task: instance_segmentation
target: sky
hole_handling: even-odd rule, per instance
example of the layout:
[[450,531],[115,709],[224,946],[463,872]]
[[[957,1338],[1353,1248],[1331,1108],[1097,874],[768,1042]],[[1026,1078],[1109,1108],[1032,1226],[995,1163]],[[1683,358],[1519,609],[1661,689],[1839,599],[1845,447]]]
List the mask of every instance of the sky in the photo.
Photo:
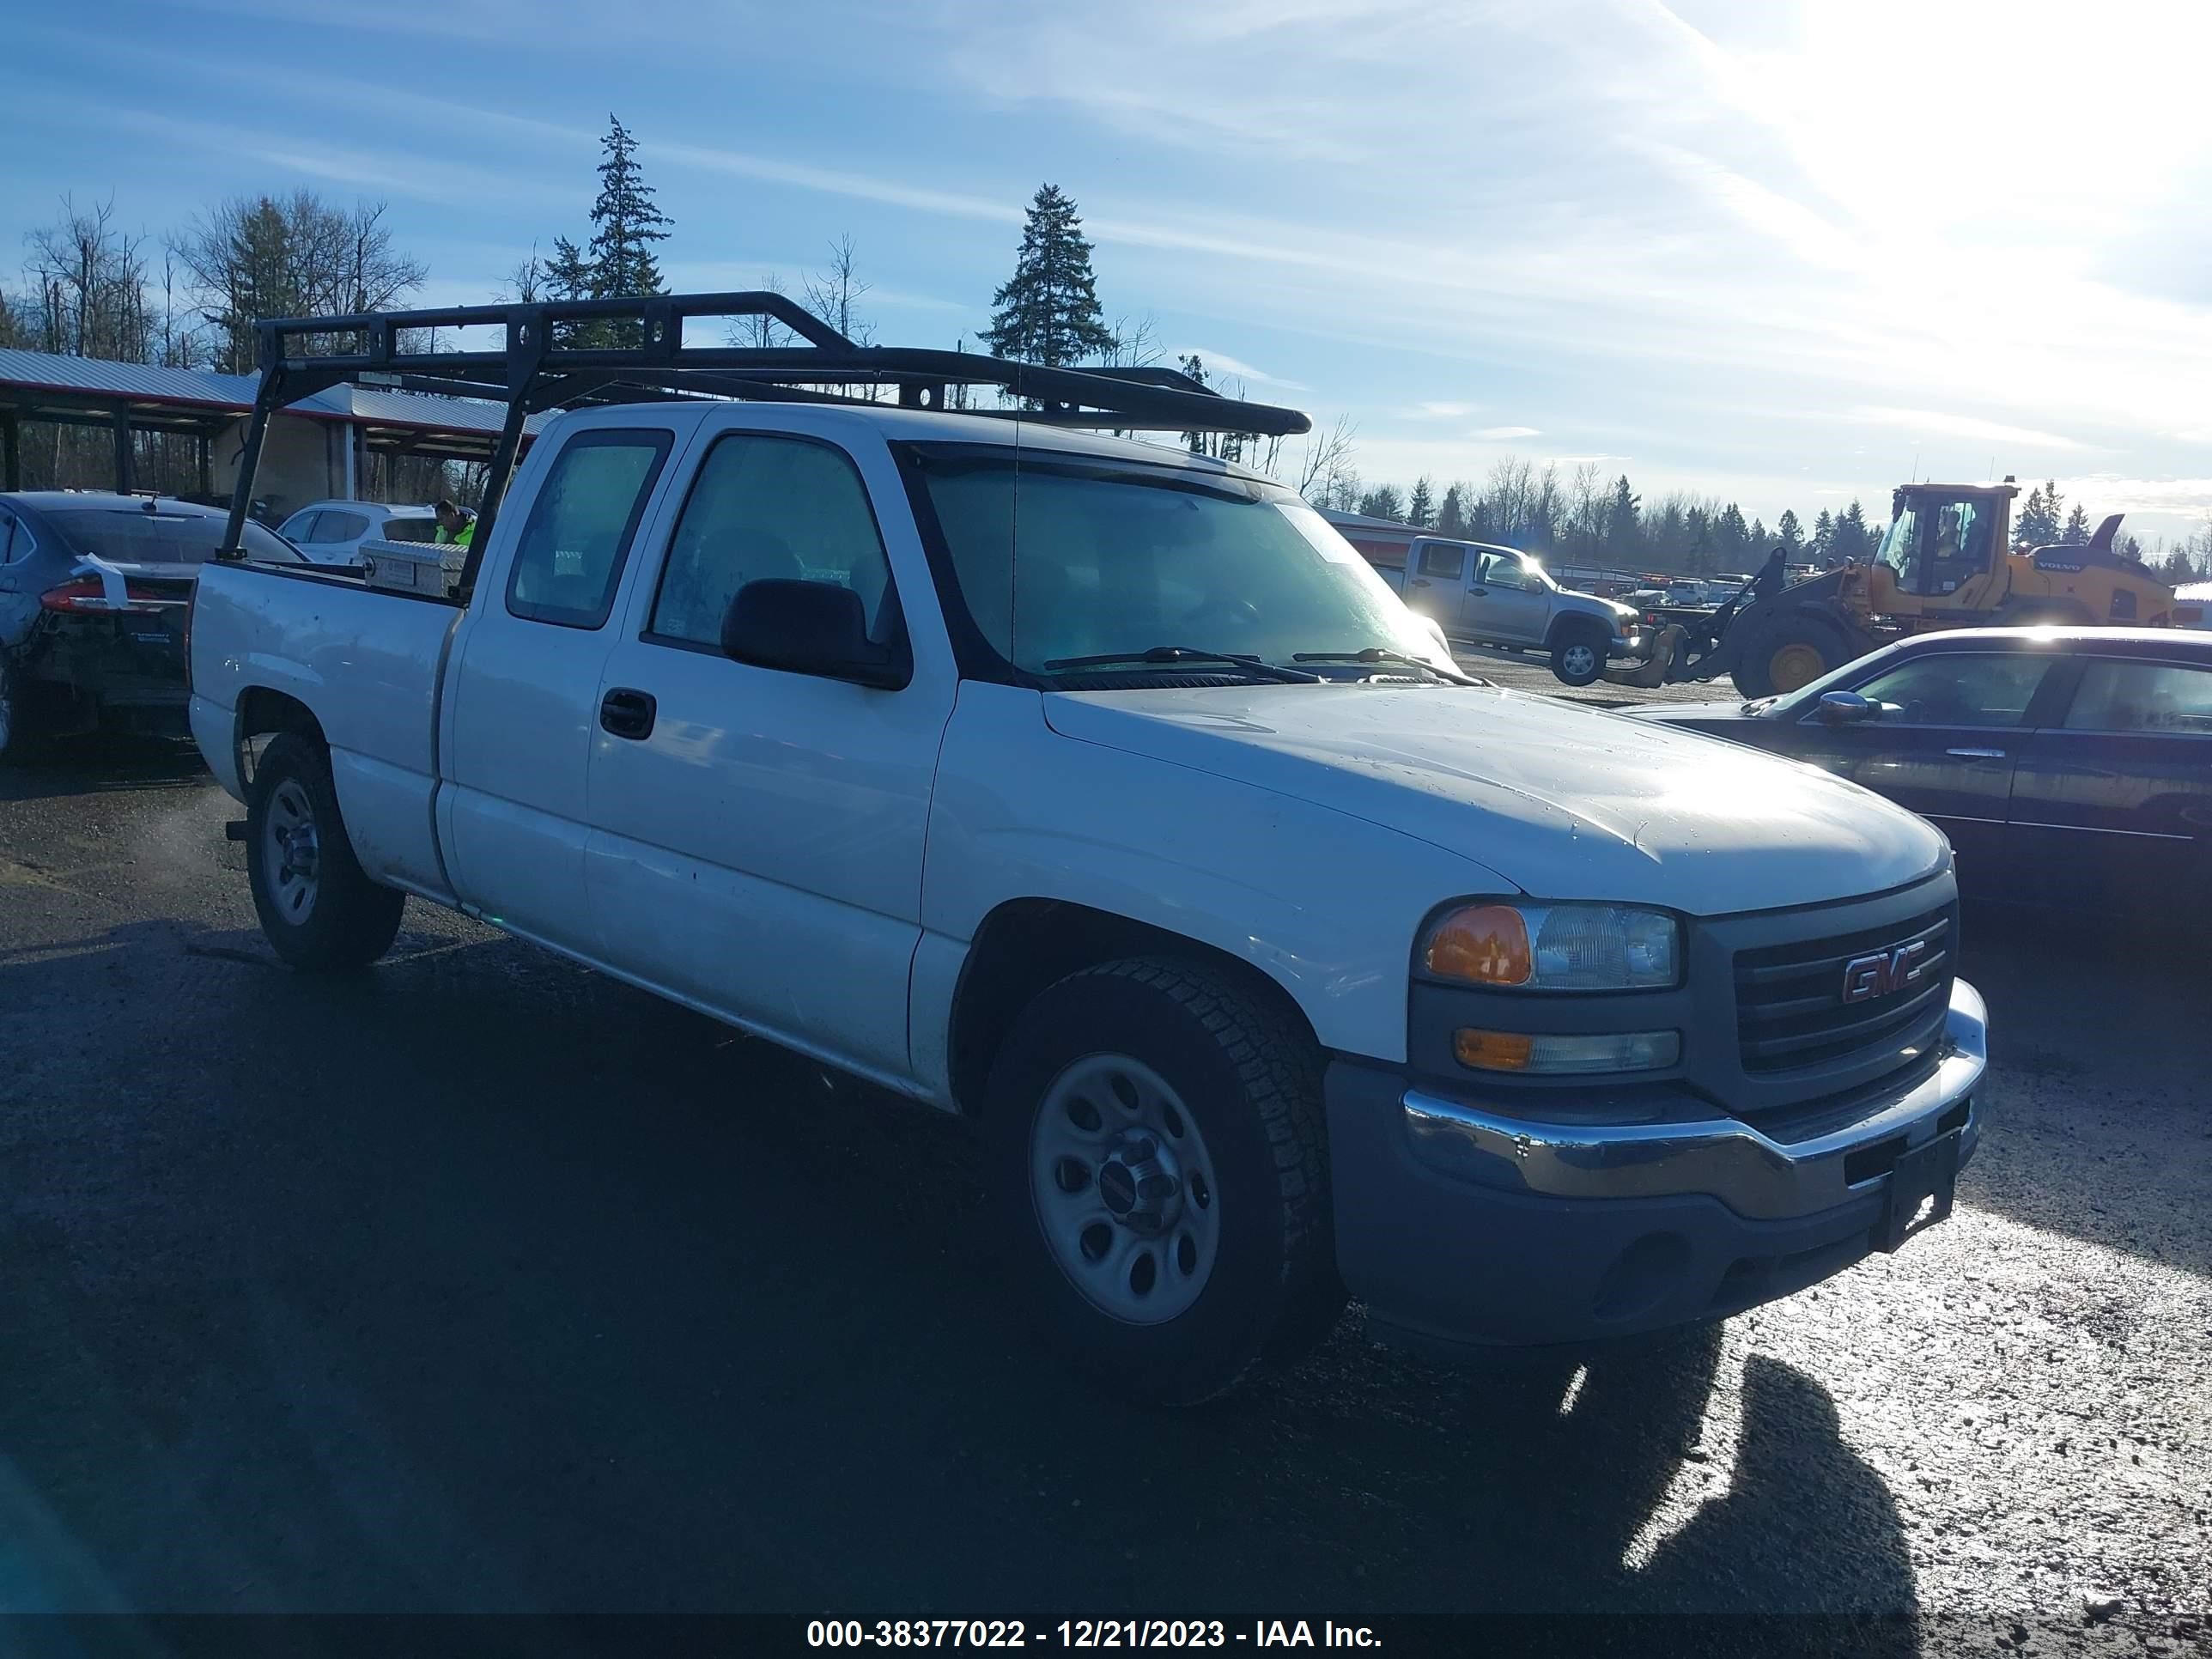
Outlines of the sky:
[[799,284],[848,234],[878,341],[940,346],[974,337],[1012,264],[1024,202],[1048,180],[1079,204],[1107,315],[1240,378],[1249,395],[1355,425],[1358,468],[1368,481],[1476,480],[1506,454],[1626,473],[1647,501],[1672,489],[1730,497],[1768,521],[1861,499],[1879,520],[1898,482],[2053,477],[2093,517],[2121,511],[2144,541],[2195,532],[2212,509],[2212,131],[2202,111],[2212,5],[2158,0],[453,0],[392,9],[348,0],[78,0],[0,25],[0,281],[22,235],[73,192],[158,239],[223,196],[309,186],[339,202],[384,199],[400,245],[428,264],[428,305],[489,299],[520,258],[586,232],[599,134],[619,115],[676,229],[663,261],[679,290]]

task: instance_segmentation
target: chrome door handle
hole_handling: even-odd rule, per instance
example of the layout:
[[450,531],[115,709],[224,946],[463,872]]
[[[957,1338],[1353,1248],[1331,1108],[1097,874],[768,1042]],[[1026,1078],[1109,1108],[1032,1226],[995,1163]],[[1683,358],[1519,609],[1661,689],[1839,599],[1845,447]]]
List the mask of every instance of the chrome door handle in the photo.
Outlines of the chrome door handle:
[[2001,759],[2006,757],[2006,751],[1994,749],[1962,747],[1948,749],[1946,754],[1953,757],[1983,759]]

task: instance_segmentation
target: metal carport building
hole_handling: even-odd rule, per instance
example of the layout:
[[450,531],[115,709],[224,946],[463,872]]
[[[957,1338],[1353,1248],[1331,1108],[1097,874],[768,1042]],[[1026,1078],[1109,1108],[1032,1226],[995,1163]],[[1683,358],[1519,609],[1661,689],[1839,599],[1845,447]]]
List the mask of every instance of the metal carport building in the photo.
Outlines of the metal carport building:
[[[0,348],[0,489],[24,488],[23,425],[31,422],[107,429],[113,434],[113,487],[128,493],[135,485],[134,433],[166,433],[195,439],[198,495],[213,499],[228,495],[259,376],[172,368]],[[473,462],[489,460],[505,412],[499,404],[368,386],[338,386],[300,398],[274,416],[256,486],[276,514],[313,499],[355,499],[371,453]],[[541,415],[526,425],[526,438],[544,424]]]

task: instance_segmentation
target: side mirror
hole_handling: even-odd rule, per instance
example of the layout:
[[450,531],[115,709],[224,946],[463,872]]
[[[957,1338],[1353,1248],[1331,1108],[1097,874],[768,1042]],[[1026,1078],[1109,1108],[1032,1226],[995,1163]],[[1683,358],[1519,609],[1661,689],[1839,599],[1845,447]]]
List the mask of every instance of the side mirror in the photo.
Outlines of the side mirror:
[[734,660],[763,667],[844,681],[879,689],[902,688],[911,678],[911,663],[903,644],[882,646],[867,639],[865,613],[858,594],[839,584],[770,578],[744,584],[732,599],[721,630],[722,652]]
[[1848,691],[1830,691],[1820,697],[1816,712],[1822,723],[1833,726],[1855,724],[1881,718],[1882,706],[1856,693]]

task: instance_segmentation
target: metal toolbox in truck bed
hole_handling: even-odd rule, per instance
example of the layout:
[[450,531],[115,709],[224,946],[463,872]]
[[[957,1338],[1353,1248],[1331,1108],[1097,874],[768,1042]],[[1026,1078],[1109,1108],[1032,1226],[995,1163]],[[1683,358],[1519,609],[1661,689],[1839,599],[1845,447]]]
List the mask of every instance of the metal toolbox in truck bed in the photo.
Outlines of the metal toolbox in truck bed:
[[469,549],[453,544],[402,543],[386,540],[368,540],[361,544],[359,552],[364,562],[364,580],[373,588],[447,596],[459,580]]

